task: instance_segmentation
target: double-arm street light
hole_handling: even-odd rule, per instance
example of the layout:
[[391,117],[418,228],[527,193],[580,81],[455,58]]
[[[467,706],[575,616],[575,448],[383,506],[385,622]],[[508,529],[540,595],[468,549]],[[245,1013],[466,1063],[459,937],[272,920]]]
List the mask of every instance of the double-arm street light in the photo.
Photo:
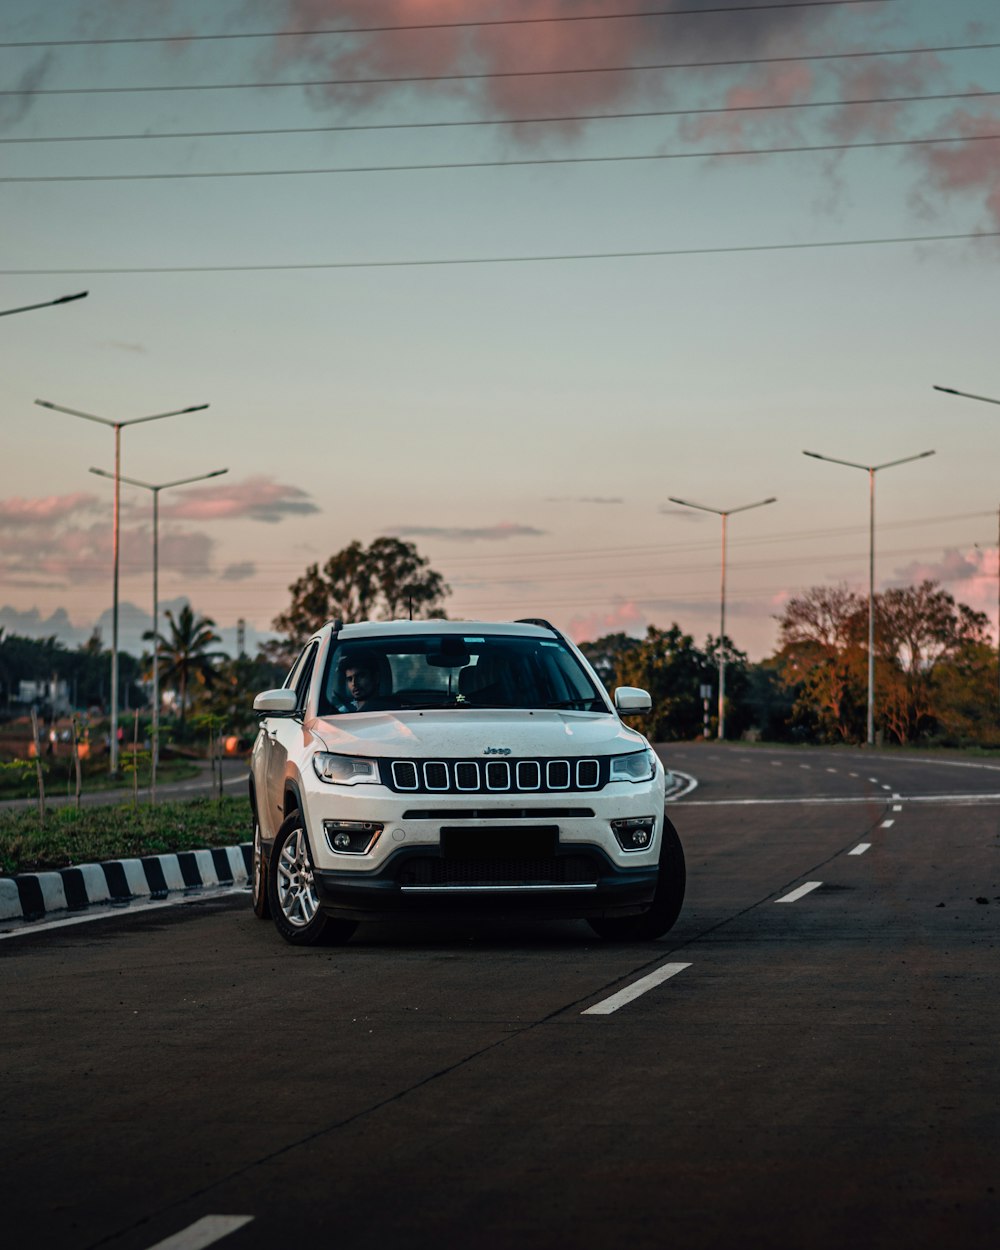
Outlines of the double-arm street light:
[[685,507],[711,512],[722,517],[721,582],[721,600],[719,650],[718,730],[717,735],[718,739],[723,740],[725,736],[725,710],[726,588],[727,519],[730,515],[767,505],[776,502],[776,497],[772,497],[736,508],[723,510],[687,501],[670,496],[670,501]]
[[[159,484],[153,484],[119,474],[117,480],[150,490],[153,498],[153,608],[152,627],[153,639],[152,700],[151,801],[156,802],[156,780],[159,757],[159,712],[160,708],[158,662],[158,510],[160,491],[216,477],[227,473],[229,469],[221,469],[202,474]],[[92,467],[89,472],[115,481],[115,474]]]
[[870,523],[869,528],[869,596],[867,727],[867,744],[874,747],[874,667],[875,645],[874,612],[875,562],[875,475],[879,470],[915,461],[934,455],[933,449],[918,454],[872,466],[860,464],[804,450],[804,455],[817,459],[863,470],[869,474]]
[[51,300],[40,303],[4,310],[0,310],[0,316],[10,315],[68,303],[84,298],[89,294],[85,291],[78,293],[64,296]]
[[118,597],[119,589],[119,523],[121,456],[121,431],[123,427],[206,409],[208,404],[197,405],[162,413],[120,421],[115,421],[36,398],[35,403],[43,407],[113,427],[115,439],[115,452],[113,530],[113,589],[112,634],[111,709],[111,726],[109,750],[110,771],[114,776],[118,771]]

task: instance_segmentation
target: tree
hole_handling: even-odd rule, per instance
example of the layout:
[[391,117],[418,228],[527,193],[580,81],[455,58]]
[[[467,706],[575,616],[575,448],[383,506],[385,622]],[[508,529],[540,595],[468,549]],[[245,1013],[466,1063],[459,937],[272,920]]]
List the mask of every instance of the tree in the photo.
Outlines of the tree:
[[711,679],[712,667],[705,653],[694,645],[693,636],[685,634],[675,622],[667,631],[649,625],[645,638],[635,647],[622,650],[616,663],[615,684],[635,686],[649,691],[652,701],[652,713],[642,721],[642,732],[655,741],[690,739],[702,732],[703,716],[699,685]]
[[939,678],[944,667],[961,655],[965,664],[973,660],[976,647],[987,643],[987,617],[960,603],[929,579],[917,586],[891,589],[876,597],[877,707],[880,719],[899,742],[905,743],[935,729],[941,713]]
[[379,537],[366,549],[357,539],[329,558],[322,569],[314,563],[289,588],[292,600],[290,607],[272,621],[272,628],[288,636],[291,646],[301,646],[310,635],[331,619],[352,622],[369,619],[393,619],[405,612],[411,616],[441,616],[440,603],[451,592],[441,575],[429,567],[429,561],[419,555],[415,545],[393,537]]
[[782,685],[794,693],[793,717],[804,730],[828,740],[859,740],[864,717],[867,663],[863,642],[867,611],[865,601],[845,586],[836,587],[812,587],[801,596],[790,599],[779,619],[779,655]]
[[[170,629],[169,636],[156,635],[160,649],[160,658],[163,663],[163,681],[167,684],[175,683],[179,697],[181,726],[185,723],[191,687],[195,682],[209,687],[215,679],[214,661],[224,656],[224,652],[208,650],[212,644],[222,641],[214,631],[214,621],[206,617],[196,618],[190,605],[185,603],[177,617],[168,608],[165,613]],[[146,631],[145,638],[153,639],[153,631]]]
[[616,675],[624,656],[630,652],[642,647],[642,641],[623,632],[603,636],[597,640],[580,643],[580,649],[598,674],[605,686],[609,688],[618,683]]

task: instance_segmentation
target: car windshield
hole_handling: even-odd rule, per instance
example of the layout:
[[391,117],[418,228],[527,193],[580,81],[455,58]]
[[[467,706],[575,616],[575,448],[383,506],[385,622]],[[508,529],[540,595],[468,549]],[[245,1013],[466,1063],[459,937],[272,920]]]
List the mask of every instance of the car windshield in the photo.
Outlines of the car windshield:
[[559,708],[582,711],[608,711],[607,701],[572,651],[560,640],[497,635],[483,636],[447,634],[337,641],[330,649],[321,687],[318,711],[320,715],[422,708]]

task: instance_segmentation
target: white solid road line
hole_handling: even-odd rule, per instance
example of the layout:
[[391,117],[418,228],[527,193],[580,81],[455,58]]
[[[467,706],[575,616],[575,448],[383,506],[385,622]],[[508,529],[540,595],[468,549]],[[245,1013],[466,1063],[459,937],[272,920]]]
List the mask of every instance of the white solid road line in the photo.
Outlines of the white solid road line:
[[0,929],[0,941],[35,934],[49,930],[68,927],[117,916],[141,914],[152,910],[193,904],[223,897],[236,893],[248,894],[250,888],[245,885],[214,887],[204,887],[199,891],[159,900],[149,900],[135,899],[126,904],[94,905],[85,913],[54,920],[20,921],[9,922],[15,927]]
[[149,1250],[201,1250],[242,1227],[253,1220],[254,1216],[244,1215],[235,1216],[219,1215],[207,1215],[187,1228],[155,1244]]
[[823,884],[821,881],[808,882],[775,901],[777,903],[791,903],[800,899]]
[[873,845],[869,843],[861,843],[848,853],[850,856],[858,856],[864,853]]
[[581,1014],[606,1015],[611,1014],[690,966],[690,963],[668,963],[606,999],[581,1012]]
[[[685,806],[754,806],[831,804],[836,805],[871,805],[877,801],[871,796],[798,796],[785,798],[693,800]],[[926,795],[909,795],[907,801],[918,803],[965,805],[981,803],[997,803],[1000,799],[1000,792],[981,794],[977,793]]]

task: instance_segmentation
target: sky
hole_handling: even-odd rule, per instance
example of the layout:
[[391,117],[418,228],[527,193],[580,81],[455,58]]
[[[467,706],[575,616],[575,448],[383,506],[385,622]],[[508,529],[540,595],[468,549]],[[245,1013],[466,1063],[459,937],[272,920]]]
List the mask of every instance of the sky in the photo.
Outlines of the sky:
[[[998,408],[934,391],[937,384],[1000,399],[996,338],[1000,234],[1000,12],[994,0],[874,0],[865,3],[741,6],[713,0],[189,0],[6,0],[0,18],[0,312],[87,290],[77,302],[0,317],[0,627],[77,644],[98,624],[110,642],[112,483],[87,471],[114,468],[112,429],[37,405],[37,398],[119,422],[205,403],[210,407],[122,430],[122,473],[155,485],[227,468],[225,477],[160,492],[160,602],[212,617],[230,646],[241,618],[251,645],[288,604],[290,583],[351,541],[392,534],[413,542],[451,586],[448,615],[471,619],[547,618],[579,640],[677,623],[700,643],[720,628],[721,517],[671,503],[673,497],[736,513],[728,521],[726,632],[755,660],[772,653],[783,604],[812,585],[868,586],[868,475],[801,455],[804,449],[869,466],[936,451],[875,475],[878,588],[935,578],[958,599],[998,619]],[[121,527],[122,645],[136,650],[152,606],[152,493],[123,485]]]

